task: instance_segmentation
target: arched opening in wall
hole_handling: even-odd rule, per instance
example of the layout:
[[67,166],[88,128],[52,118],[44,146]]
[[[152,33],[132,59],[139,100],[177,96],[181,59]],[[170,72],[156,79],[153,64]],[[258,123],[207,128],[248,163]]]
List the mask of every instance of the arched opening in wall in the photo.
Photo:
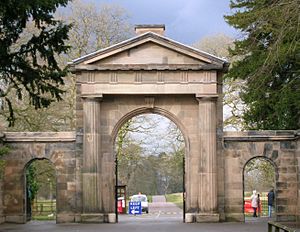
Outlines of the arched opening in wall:
[[27,163],[25,170],[25,207],[25,212],[27,221],[34,220],[56,220],[56,172],[54,167],[52,163],[47,159],[34,159]]
[[243,194],[244,192],[243,200],[244,198],[244,213],[245,221],[253,221],[270,220],[270,218],[275,218],[276,213],[275,206],[276,179],[276,168],[274,163],[270,160],[264,157],[255,157],[247,162],[244,168],[244,173],[243,177],[244,189]]
[[166,117],[156,114],[149,113],[137,115],[131,118],[122,124],[118,131],[114,144],[116,156],[116,209],[118,221],[147,220],[155,219],[157,221],[182,221],[184,216],[184,171],[185,143],[183,135],[177,125],[172,121]]

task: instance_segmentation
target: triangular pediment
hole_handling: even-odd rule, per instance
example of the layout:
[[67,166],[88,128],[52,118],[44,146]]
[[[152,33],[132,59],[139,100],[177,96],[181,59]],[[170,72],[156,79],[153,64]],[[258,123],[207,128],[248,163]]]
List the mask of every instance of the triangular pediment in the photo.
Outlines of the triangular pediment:
[[96,57],[95,61],[87,61],[89,62],[86,64],[101,65],[103,64],[108,65],[110,64],[113,65],[134,64],[132,65],[141,64],[203,64],[208,63],[208,61],[200,60],[182,53],[180,53],[169,48],[161,45],[154,42],[150,41],[118,53],[105,58],[99,59],[99,57]]
[[203,66],[207,65],[211,65],[222,68],[226,61],[222,59],[169,39],[151,32],[149,32],[112,46],[95,52],[72,61],[72,65],[91,65],[95,66],[108,65],[145,65],[149,64],[168,65],[199,65]]

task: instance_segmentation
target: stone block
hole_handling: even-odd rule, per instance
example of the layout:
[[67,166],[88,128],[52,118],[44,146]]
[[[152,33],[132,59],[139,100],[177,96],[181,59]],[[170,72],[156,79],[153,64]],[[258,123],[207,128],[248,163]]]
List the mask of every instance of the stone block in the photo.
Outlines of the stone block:
[[277,198],[276,200],[276,204],[279,206],[280,205],[287,205],[288,200],[285,198]]
[[237,206],[235,205],[242,206],[243,204],[243,199],[242,195],[238,195],[235,197],[230,196],[232,197],[226,197],[225,199],[226,203],[230,205],[230,207],[233,206]]
[[75,143],[73,142],[69,143],[52,143],[50,147],[51,150],[54,151],[52,150],[57,151],[57,150],[64,151],[75,150]]
[[273,148],[273,144],[271,143],[265,143],[264,146],[264,150],[263,154],[264,156],[268,156],[268,154],[270,154],[272,152]]
[[276,219],[276,221],[281,222],[292,222],[296,221],[296,215],[285,215],[277,214]]
[[5,221],[5,217],[1,215],[0,216],[0,224],[4,223]]
[[277,210],[278,214],[283,213],[284,213],[288,212],[288,208],[289,209],[287,205],[277,205]]
[[287,149],[294,149],[292,150],[296,149],[297,145],[295,141],[281,141],[280,144],[280,149],[284,150]]
[[191,213],[186,213],[185,216],[185,223],[194,223],[195,221],[195,214]]
[[67,183],[65,182],[61,183],[57,183],[57,189],[60,191],[67,190]]
[[5,222],[12,223],[16,223],[21,224],[26,223],[26,220],[25,215],[6,215],[5,218]]
[[75,222],[75,215],[66,213],[58,213],[56,217],[56,223],[71,223]]
[[225,212],[230,213],[243,213],[243,204],[233,205],[231,205],[231,202],[227,202],[226,200],[225,208]]
[[287,189],[287,183],[285,182],[277,182],[277,188],[282,189]]
[[227,213],[226,212],[225,217],[226,222],[244,222],[245,218],[244,220],[244,214],[242,213]]
[[105,221],[105,216],[106,215],[102,214],[93,213],[95,214],[90,213],[92,214],[81,214],[81,222],[86,223],[104,223]]
[[116,223],[116,214],[114,213],[109,213],[108,216],[108,223]]
[[279,150],[273,150],[270,156],[270,159],[275,161],[278,157],[279,152],[277,151]]
[[67,182],[67,190],[70,191],[76,191],[76,183],[74,182]]
[[198,223],[213,223],[218,222],[220,221],[220,217],[219,214],[213,213],[197,213],[199,214],[195,214],[195,221]]

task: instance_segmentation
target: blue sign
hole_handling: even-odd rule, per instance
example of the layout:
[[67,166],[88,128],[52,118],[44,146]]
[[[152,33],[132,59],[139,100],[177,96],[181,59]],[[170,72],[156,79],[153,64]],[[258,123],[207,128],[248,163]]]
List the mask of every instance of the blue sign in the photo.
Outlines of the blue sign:
[[142,214],[142,209],[141,202],[139,201],[135,202],[131,202],[130,200],[129,205],[129,214],[135,215],[138,214]]

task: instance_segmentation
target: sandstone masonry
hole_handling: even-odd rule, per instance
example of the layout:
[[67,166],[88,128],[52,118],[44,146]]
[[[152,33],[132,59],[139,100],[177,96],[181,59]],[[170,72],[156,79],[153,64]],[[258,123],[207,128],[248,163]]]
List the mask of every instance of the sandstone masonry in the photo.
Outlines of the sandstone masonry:
[[4,141],[12,147],[12,152],[5,157],[6,162],[5,175],[0,190],[0,221],[26,223],[26,214],[25,168],[33,159],[47,159],[53,163],[57,174],[57,222],[91,222],[95,223],[115,222],[116,212],[115,186],[116,182],[114,145],[118,130],[126,121],[135,116],[146,113],[160,114],[172,120],[182,132],[185,142],[185,205],[184,214],[187,222],[244,221],[243,210],[243,172],[245,164],[254,157],[264,157],[274,164],[276,171],[277,220],[298,220],[300,213],[300,181],[299,167],[300,156],[299,133],[294,131],[276,131],[223,133],[222,77],[229,64],[224,60],[179,43],[163,36],[164,27],[152,25],[148,29],[141,25],[137,28],[138,36],[110,47],[77,59],[70,64],[72,70],[76,75],[77,96],[76,101],[76,111],[77,123],[75,132],[43,133],[5,133]]

